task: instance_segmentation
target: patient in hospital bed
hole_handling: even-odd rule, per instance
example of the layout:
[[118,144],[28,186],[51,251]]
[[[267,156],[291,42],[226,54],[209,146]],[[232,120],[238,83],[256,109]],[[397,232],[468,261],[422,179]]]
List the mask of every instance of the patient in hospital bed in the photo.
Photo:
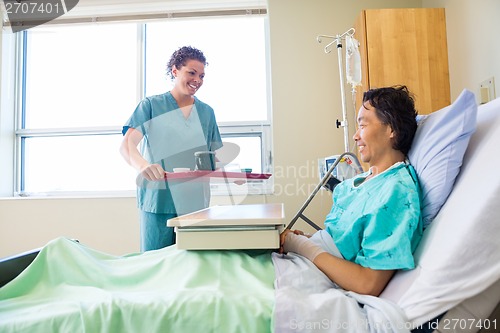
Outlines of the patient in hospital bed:
[[407,158],[417,127],[414,101],[406,86],[396,86],[369,90],[363,94],[363,103],[358,114],[358,129],[353,137],[359,149],[361,160],[369,165],[369,171],[341,183],[335,189],[333,195],[334,204],[325,221],[325,228],[310,236],[299,230],[285,230],[281,235],[281,252],[286,253],[291,252],[304,256],[316,265],[330,280],[343,289],[362,294],[378,296],[388,283],[396,270],[415,268],[413,254],[422,236],[422,227],[420,188],[414,168],[409,163]]

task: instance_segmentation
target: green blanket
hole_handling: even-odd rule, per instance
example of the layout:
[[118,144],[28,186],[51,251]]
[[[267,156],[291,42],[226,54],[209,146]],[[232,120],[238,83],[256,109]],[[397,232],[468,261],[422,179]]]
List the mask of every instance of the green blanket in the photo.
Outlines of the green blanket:
[[274,300],[274,270],[270,252],[216,251],[189,251],[177,250],[173,247],[121,257],[109,255],[64,238],[59,238],[45,246],[30,266],[14,280],[0,289],[0,333],[13,332],[72,332],[149,332],[272,332],[272,324]]

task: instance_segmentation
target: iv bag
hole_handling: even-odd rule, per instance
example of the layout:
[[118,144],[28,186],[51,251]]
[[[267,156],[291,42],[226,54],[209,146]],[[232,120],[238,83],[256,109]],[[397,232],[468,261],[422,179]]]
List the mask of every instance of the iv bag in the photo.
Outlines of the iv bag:
[[356,39],[349,35],[347,35],[345,41],[346,39],[346,74],[347,82],[354,87],[361,85],[361,59],[358,47],[359,43]]

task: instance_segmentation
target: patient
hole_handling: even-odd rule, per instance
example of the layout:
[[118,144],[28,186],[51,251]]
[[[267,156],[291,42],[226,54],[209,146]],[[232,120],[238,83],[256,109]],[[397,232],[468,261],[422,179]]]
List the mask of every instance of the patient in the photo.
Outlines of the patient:
[[341,288],[363,294],[378,296],[383,290],[397,269],[414,269],[413,253],[422,235],[422,225],[419,184],[414,170],[406,158],[409,151],[417,128],[414,101],[406,86],[397,86],[369,90],[364,93],[362,106],[359,111],[357,121],[358,129],[353,137],[358,147],[361,160],[369,165],[369,171],[341,183],[335,187],[333,195],[333,206],[325,221],[325,230],[321,230],[310,236],[299,230],[285,230],[281,235],[281,253],[293,252],[308,258],[332,281]]

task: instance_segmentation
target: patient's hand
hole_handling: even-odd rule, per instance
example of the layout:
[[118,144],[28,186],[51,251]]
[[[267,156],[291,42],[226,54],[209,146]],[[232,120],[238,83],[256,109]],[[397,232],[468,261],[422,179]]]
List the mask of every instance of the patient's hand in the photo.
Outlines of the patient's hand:
[[310,236],[309,234],[306,235],[303,231],[299,230],[297,230],[285,229],[280,235],[280,246],[279,253],[283,253],[283,246],[285,242],[286,235],[289,233],[293,233],[297,235],[303,235],[307,237],[311,237]]
[[291,232],[293,232],[293,231],[289,229],[285,229],[280,235],[280,246],[279,253],[283,253],[283,245],[285,241],[286,235]]
[[308,237],[310,237],[310,234],[307,234],[300,230],[293,230],[294,234],[298,235],[302,235]]
[[285,253],[292,252],[304,256],[312,262],[314,262],[314,260],[320,253],[327,252],[313,242],[307,237],[296,232],[289,230],[285,230],[281,235],[281,247],[280,249],[281,253]]

